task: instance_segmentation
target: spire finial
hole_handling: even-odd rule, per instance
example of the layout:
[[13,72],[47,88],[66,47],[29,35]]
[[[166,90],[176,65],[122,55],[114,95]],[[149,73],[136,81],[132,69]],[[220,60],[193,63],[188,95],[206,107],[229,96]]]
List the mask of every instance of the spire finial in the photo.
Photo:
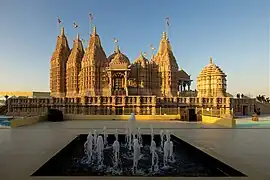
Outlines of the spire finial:
[[213,64],[212,56],[210,56],[210,64]]
[[64,26],[61,28],[61,36],[64,36],[65,35]]
[[96,26],[94,26],[93,29],[93,34],[96,35]]
[[163,32],[162,35],[162,39],[165,39],[166,41],[167,37],[166,32]]
[[76,40],[80,40],[79,32],[78,34],[77,32]]
[[116,45],[116,50],[115,51],[118,55],[120,52],[120,50],[119,45]]

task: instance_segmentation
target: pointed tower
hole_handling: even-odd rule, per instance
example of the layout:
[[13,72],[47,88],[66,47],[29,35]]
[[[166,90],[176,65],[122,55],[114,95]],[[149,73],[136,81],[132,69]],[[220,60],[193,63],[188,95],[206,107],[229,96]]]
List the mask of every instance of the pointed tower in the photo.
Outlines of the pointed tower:
[[84,49],[78,33],[77,36],[75,40],[74,41],[73,47],[71,51],[71,53],[68,59],[66,67],[66,96],[69,97],[74,97],[78,96],[79,92],[79,75],[81,68],[81,63],[84,53]]
[[107,60],[106,55],[102,47],[101,42],[99,36],[96,32],[96,27],[94,27],[93,32],[90,37],[89,43],[85,53],[83,57],[81,65],[80,80],[80,95],[83,96],[97,96],[102,94],[102,91],[106,83],[103,83],[103,79],[106,67],[108,64]]
[[160,91],[160,95],[163,96],[167,97],[176,96],[177,94],[178,89],[177,84],[177,79],[178,65],[174,56],[172,50],[170,43],[165,32],[163,32],[159,47],[157,54],[153,60],[158,67],[158,72],[159,86],[156,87],[161,87]]
[[144,56],[141,52],[140,55],[136,60],[135,59],[134,65],[132,70],[136,72],[136,83],[138,84],[137,93],[139,95],[151,95],[150,90],[151,92],[152,87],[151,86],[151,80],[149,80],[149,73],[148,68],[149,62]]
[[67,39],[64,33],[64,27],[62,27],[61,33],[57,38],[57,43],[56,48],[52,56],[50,63],[50,86],[51,96],[56,97],[65,97],[66,89],[66,63],[70,53],[70,50]]

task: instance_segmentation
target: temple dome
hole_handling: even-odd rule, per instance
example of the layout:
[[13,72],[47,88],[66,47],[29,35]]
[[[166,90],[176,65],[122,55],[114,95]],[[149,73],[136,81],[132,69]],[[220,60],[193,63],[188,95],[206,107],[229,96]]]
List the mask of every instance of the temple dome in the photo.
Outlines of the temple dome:
[[110,65],[115,64],[119,64],[117,65],[124,64],[130,65],[130,62],[127,56],[120,52],[120,50],[118,46],[117,47],[114,53],[115,54],[113,54],[108,57],[108,61],[110,62]]
[[199,75],[199,77],[206,76],[215,76],[213,75],[225,76],[225,74],[220,67],[213,63],[212,58],[211,56],[210,59],[210,63],[202,69],[202,70]]
[[134,64],[140,64],[142,66],[146,66],[146,65],[148,61],[143,55],[141,52],[140,55],[135,61]]

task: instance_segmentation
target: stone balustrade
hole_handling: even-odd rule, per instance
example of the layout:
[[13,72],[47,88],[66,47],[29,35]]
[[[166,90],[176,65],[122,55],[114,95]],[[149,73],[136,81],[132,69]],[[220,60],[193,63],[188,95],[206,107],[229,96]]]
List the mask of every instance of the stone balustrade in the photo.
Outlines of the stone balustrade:
[[170,98],[166,97],[146,96],[111,96],[107,97],[101,96],[94,97],[68,98],[48,98],[44,99],[30,98],[12,98],[8,99],[8,114],[13,115],[35,115],[48,112],[48,108],[54,108],[62,110],[64,114],[121,114],[135,112],[139,114],[154,114],[158,112],[179,114],[180,109],[187,108],[201,107],[204,108],[210,107],[223,108],[230,108],[232,100],[228,97],[220,98],[208,98],[186,97],[174,97]]

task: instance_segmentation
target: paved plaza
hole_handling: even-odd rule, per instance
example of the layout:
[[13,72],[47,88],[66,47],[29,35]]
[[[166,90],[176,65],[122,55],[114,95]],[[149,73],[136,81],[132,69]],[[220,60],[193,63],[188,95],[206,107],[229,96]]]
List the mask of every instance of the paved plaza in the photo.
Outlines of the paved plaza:
[[[71,141],[79,134],[86,133],[93,129],[101,130],[105,125],[109,131],[113,132],[117,128],[121,134],[127,124],[123,121],[66,121],[64,122],[46,122],[18,128],[8,129],[0,129],[0,177],[4,180],[53,179],[88,179],[91,177],[31,177],[30,175],[43,165],[47,161]],[[150,123],[157,132],[162,128],[171,130],[171,132],[185,141],[193,145],[224,162],[248,176],[243,178],[225,178],[226,179],[270,179],[270,129],[227,129],[220,126],[207,125],[203,125],[199,123],[171,122],[138,122],[142,132],[149,133]],[[181,178],[159,178],[162,179],[225,179],[223,178],[211,178],[207,177],[203,178]],[[90,179],[128,179],[125,177],[96,177]],[[145,180],[150,178],[141,178]]]

